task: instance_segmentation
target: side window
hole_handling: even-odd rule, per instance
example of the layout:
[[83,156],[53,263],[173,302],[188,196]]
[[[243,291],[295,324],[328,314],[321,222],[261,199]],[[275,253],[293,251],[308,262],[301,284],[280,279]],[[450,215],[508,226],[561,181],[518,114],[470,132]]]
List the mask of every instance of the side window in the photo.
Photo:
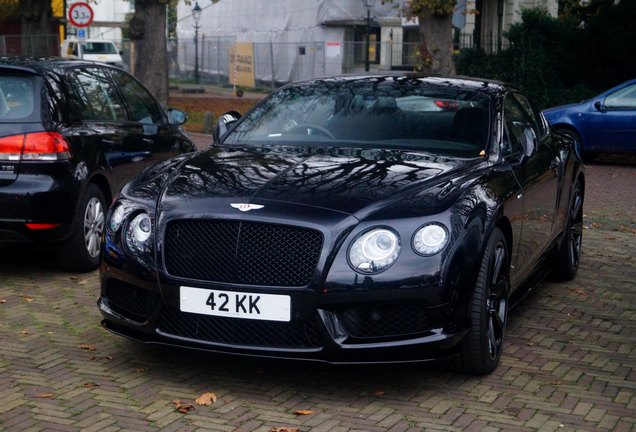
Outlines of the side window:
[[523,151],[522,144],[522,139],[524,127],[527,121],[527,117],[524,115],[524,111],[517,100],[509,95],[505,98],[504,107],[504,142],[505,146],[504,151],[506,155],[519,153]]
[[160,108],[147,90],[143,87],[131,76],[123,72],[113,70],[111,73],[120,91],[123,95],[126,105],[130,114],[131,120],[146,124],[156,124],[161,122],[162,116]]
[[122,121],[126,120],[126,113],[117,93],[113,83],[102,68],[89,67],[73,69],[69,76],[70,84],[70,91],[72,101],[71,114],[73,118],[78,118],[82,120],[111,121]]
[[532,105],[526,97],[522,95],[517,93],[513,93],[512,95],[518,102],[525,114],[527,118],[527,122],[531,125],[534,130],[537,137],[542,137],[545,132],[543,129],[543,125],[541,121],[538,112],[534,109]]
[[631,110],[636,109],[636,84],[632,84],[632,85],[625,88],[619,90],[607,96],[605,102],[605,108],[612,110]]

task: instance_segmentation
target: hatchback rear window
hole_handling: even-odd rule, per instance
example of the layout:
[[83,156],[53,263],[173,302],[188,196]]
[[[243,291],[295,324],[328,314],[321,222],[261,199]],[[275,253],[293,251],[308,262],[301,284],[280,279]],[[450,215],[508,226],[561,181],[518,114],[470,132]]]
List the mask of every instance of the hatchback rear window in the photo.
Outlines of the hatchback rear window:
[[37,120],[39,116],[38,102],[39,98],[36,98],[38,85],[37,84],[38,77],[26,75],[10,75],[0,74],[0,123],[28,122]]

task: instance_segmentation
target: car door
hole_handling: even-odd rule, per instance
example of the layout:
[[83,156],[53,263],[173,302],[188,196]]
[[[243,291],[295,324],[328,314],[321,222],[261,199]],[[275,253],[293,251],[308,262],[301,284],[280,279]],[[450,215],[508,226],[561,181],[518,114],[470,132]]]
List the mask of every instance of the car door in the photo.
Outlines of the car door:
[[597,100],[590,109],[587,125],[587,131],[589,135],[590,148],[597,151],[620,152],[633,151],[636,147],[636,81],[611,93]]
[[[542,257],[553,238],[553,234],[560,177],[560,154],[555,152],[546,129],[538,113],[524,96],[518,93],[509,93],[504,100],[504,110],[505,132],[514,147],[521,148],[526,155],[512,166],[521,187],[523,202],[521,234],[516,243],[517,248],[514,260],[515,274],[521,280],[528,276],[538,260]],[[525,144],[535,147],[529,152]]]
[[137,139],[132,138],[126,126],[128,115],[123,102],[106,68],[98,66],[88,66],[71,69],[68,74],[69,87],[72,103],[72,115],[79,120],[75,133],[81,135],[84,143],[84,157],[89,172],[101,171],[109,180],[113,194],[119,191],[125,183],[144,168],[149,152],[149,144]]
[[112,77],[122,95],[129,113],[129,121],[126,127],[129,133],[142,143],[147,153],[144,160],[147,166],[179,154],[180,134],[175,132],[176,127],[170,124],[164,111],[148,91],[134,78],[128,73],[117,70],[111,70]]

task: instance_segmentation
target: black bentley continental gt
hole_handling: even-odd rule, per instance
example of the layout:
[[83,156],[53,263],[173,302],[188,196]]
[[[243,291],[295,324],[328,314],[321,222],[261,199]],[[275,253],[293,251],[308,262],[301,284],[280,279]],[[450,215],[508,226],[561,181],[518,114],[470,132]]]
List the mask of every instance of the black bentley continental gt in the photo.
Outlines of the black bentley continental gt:
[[445,79],[402,73],[389,75],[334,77],[290,84],[272,93],[243,118],[231,112],[220,119],[214,144],[201,152],[171,159],[148,169],[126,185],[108,213],[101,267],[101,296],[98,302],[106,329],[135,340],[227,353],[345,363],[400,362],[452,358],[459,371],[483,375],[496,369],[502,352],[509,309],[550,273],[563,281],[575,277],[581,254],[585,170],[568,137],[553,132],[537,107],[520,91],[504,84],[464,78]]

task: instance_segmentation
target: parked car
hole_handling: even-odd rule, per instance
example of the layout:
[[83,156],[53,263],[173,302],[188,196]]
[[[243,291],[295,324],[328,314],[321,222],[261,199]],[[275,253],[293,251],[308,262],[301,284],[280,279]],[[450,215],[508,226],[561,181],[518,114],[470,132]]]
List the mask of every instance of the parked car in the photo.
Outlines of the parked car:
[[124,69],[125,68],[122,56],[122,51],[111,41],[98,39],[90,40],[67,39],[62,42],[61,51],[61,57],[66,58],[79,59],[104,63]]
[[133,77],[124,71],[102,64],[74,60],[13,58],[0,58],[0,243],[33,242],[55,242],[60,261],[67,269],[85,271],[97,268],[107,207],[126,181],[153,163],[194,149],[192,143],[179,126],[187,120],[185,113],[175,110],[164,111],[146,89]]
[[[237,113],[221,116],[215,144],[204,151],[172,159],[144,172],[126,185],[108,214],[101,268],[101,294],[98,303],[106,330],[137,340],[228,353],[337,362],[399,362],[451,357],[460,371],[482,374],[494,371],[501,357],[509,309],[551,270],[561,279],[574,278],[580,261],[585,177],[583,165],[566,137],[553,134],[541,113],[525,95],[511,86],[478,80],[437,78],[397,73],[385,76],[334,77],[291,84],[274,92],[236,123]],[[458,101],[456,110],[430,110],[430,100]]]
[[575,104],[556,107],[545,110],[544,114],[551,125],[574,140],[580,154],[585,157],[592,158],[598,153],[636,153],[636,78],[623,83],[606,91],[591,99]]

